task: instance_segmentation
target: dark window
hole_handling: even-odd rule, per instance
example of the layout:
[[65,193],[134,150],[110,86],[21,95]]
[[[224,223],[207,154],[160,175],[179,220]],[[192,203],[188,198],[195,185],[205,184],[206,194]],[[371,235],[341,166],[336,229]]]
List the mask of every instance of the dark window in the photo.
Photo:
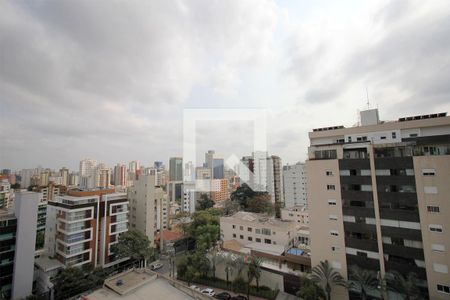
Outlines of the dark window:
[[233,234],[233,238],[236,238],[236,234]]
[[252,237],[249,236],[248,239],[248,241],[252,241],[253,240]]
[[264,239],[264,242],[267,244],[271,244],[272,243],[270,239]]
[[396,139],[396,132],[392,132],[392,139]]
[[244,239],[243,235],[240,235],[240,239]]
[[441,212],[440,211],[439,206],[427,206],[427,208],[428,212],[437,213]]
[[248,231],[251,232],[252,232],[252,228],[250,227],[248,227]]
[[357,251],[356,254],[357,256],[366,257],[367,257],[367,253],[365,252]]
[[450,294],[450,287],[446,285],[437,284],[439,285],[437,285],[437,289],[440,293],[441,292],[445,293]]
[[259,242],[260,244],[261,240],[260,238],[256,238],[256,242]]

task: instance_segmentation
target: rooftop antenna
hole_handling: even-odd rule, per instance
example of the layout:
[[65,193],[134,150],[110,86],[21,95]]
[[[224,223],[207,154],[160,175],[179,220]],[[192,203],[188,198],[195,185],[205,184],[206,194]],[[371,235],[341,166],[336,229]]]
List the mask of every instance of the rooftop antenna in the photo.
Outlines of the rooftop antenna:
[[366,92],[367,104],[367,108],[370,109],[370,104],[369,100],[368,89],[366,85]]

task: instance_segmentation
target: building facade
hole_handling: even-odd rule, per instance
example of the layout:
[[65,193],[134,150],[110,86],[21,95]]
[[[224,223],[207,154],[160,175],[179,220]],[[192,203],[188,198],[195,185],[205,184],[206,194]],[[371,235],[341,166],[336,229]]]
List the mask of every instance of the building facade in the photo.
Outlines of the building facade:
[[284,195],[284,199],[285,207],[288,208],[300,205],[307,205],[307,184],[306,176],[307,178],[305,163],[298,163],[294,165],[287,165],[283,167],[283,177]]
[[[307,167],[308,204],[310,215],[312,266],[326,259],[347,278],[349,266],[356,265],[374,271],[382,277],[388,272],[397,271],[405,275],[413,271],[418,277],[422,296],[431,299],[448,299],[450,282],[448,267],[450,263],[450,236],[446,233],[450,227],[448,197],[449,192],[450,148],[450,118],[443,114],[438,114],[401,118],[393,122],[380,122],[377,109],[361,112],[361,126],[346,128],[342,126],[319,128],[309,133],[310,143]],[[348,297],[345,290],[337,289],[338,297]]]
[[128,230],[128,201],[126,193],[116,193],[112,190],[94,190],[92,191],[69,191],[68,195],[56,197],[56,201],[48,203],[45,240],[45,247],[49,256],[55,257],[66,266],[79,266],[89,264],[95,267],[108,267],[124,260],[118,259],[111,251],[111,246],[118,242],[119,235]]

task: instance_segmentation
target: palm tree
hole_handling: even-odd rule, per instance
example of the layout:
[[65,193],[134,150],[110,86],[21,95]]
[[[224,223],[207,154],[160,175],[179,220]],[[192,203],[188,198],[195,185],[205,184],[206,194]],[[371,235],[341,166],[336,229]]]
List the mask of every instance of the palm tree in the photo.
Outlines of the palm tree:
[[227,288],[229,285],[229,276],[232,275],[233,272],[236,266],[236,262],[235,261],[232,257],[229,256],[225,258],[225,270],[224,268],[226,275]]
[[387,286],[389,290],[396,292],[404,296],[405,300],[417,299],[421,299],[420,295],[420,291],[418,287],[418,282],[416,273],[411,272],[405,277],[397,271],[392,271],[386,274]]
[[362,300],[365,300],[367,297],[367,291],[375,289],[378,285],[378,280],[376,275],[374,272],[364,269],[363,269],[356,265],[352,265],[350,268],[350,277],[351,281],[350,285],[359,291],[360,291]]
[[252,274],[255,280],[256,280],[257,290],[259,290],[259,281],[261,277],[262,273],[261,264],[262,266],[263,259],[262,259],[258,257],[252,257],[251,260],[249,267],[249,269],[251,269]]
[[304,300],[311,300],[324,299],[325,295],[324,290],[306,276],[301,276],[300,279],[300,288],[298,292],[297,291],[297,296]]
[[331,300],[331,290],[334,285],[339,286],[347,287],[346,281],[339,272],[337,272],[334,268],[330,266],[329,262],[326,260],[322,261],[312,269],[312,273],[310,275],[310,279],[321,287],[325,291],[327,300]]

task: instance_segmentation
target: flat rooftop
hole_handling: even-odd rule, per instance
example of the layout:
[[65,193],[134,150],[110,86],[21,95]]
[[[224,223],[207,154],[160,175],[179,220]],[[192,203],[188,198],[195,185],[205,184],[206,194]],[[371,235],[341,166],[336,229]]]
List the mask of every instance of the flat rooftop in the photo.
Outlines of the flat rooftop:
[[[172,300],[193,299],[192,297],[173,286],[168,280],[158,277],[152,272],[137,270],[130,270],[107,279],[104,283],[104,287],[82,298],[82,299],[89,300],[119,299],[136,300],[148,299],[161,300]],[[120,281],[121,285],[116,285]]]

